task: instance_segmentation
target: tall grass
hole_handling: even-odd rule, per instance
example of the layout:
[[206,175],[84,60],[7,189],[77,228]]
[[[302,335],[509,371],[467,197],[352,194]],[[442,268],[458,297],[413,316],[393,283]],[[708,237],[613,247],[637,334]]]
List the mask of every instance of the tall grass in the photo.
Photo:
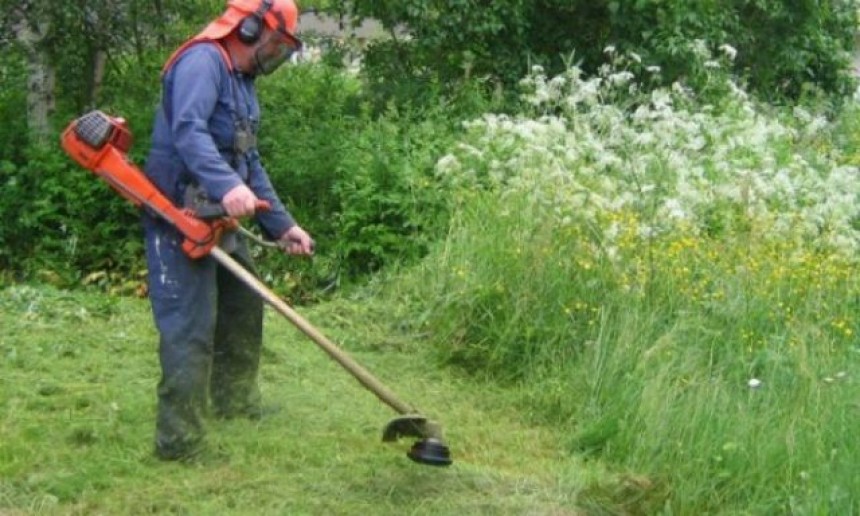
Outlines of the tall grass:
[[757,105],[724,76],[715,72],[714,83],[724,93],[705,104],[682,86],[647,92],[623,69],[607,67],[601,77],[585,80],[576,69],[550,80],[537,71],[524,82],[532,112],[518,117],[488,115],[467,125],[467,136],[437,165],[440,176],[460,192],[449,236],[414,279],[416,292],[431,304],[422,321],[435,332],[436,350],[443,359],[477,375],[502,379],[524,387],[523,407],[537,419],[569,429],[568,453],[606,461],[615,469],[637,475],[647,488],[646,512],[847,514],[860,510],[860,481],[851,468],[860,458],[854,433],[858,417],[858,304],[860,284],[856,278],[860,176],[835,141],[852,141],[843,134],[831,139],[832,123],[807,109],[773,112]]

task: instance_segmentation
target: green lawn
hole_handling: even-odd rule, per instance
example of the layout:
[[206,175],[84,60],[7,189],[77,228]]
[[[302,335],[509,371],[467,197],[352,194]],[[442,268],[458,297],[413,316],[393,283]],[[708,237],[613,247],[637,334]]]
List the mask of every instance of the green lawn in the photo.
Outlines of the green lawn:
[[0,407],[0,514],[127,514],[150,513],[215,514],[575,514],[602,497],[612,503],[624,504],[612,498],[642,487],[634,479],[615,482],[592,466],[587,467],[563,453],[560,433],[527,424],[528,416],[515,408],[509,392],[455,377],[437,368],[402,335],[394,335],[344,303],[318,307],[304,314],[400,395],[443,424],[455,463],[447,470],[416,465],[403,455],[411,443],[382,444],[381,429],[394,414],[274,312],[268,310],[262,385],[267,404],[276,410],[257,424],[245,421],[211,422],[208,436],[214,450],[194,464],[161,463],[151,453],[157,368],[156,337],[146,300],[107,297],[99,294],[67,293],[45,288],[13,287],[0,292]]

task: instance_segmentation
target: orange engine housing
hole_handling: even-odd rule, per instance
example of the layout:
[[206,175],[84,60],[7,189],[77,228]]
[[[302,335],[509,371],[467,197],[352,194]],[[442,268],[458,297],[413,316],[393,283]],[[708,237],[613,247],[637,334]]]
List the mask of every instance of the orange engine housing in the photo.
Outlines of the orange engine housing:
[[200,258],[207,255],[218,242],[224,230],[235,226],[235,221],[225,218],[208,223],[177,207],[157,189],[141,170],[127,159],[127,153],[132,143],[132,136],[124,119],[109,116],[100,111],[93,111],[73,121],[64,131],[61,137],[61,145],[71,158],[109,183],[111,187],[135,205],[149,209],[173,225],[184,235],[183,250],[190,258]]

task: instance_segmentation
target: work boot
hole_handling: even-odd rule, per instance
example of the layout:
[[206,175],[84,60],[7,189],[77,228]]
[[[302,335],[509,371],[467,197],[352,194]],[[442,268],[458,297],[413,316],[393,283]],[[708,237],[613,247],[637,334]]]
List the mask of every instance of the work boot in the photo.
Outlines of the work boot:
[[204,441],[200,441],[195,444],[190,444],[186,443],[186,446],[169,449],[156,445],[154,452],[154,456],[158,459],[167,462],[176,462],[191,465],[201,465],[222,464],[230,461],[230,454],[226,449],[218,445],[213,445]]
[[[262,415],[261,396],[257,382],[263,334],[263,302],[259,295],[241,281],[231,272],[219,266],[217,270],[217,284],[218,290],[217,313],[211,374],[209,381],[209,392],[214,414],[218,417],[226,418],[245,417],[257,421]],[[244,239],[240,239],[233,257],[252,274],[256,273]]]
[[[158,386],[158,401],[155,438],[156,455],[165,460],[181,460],[193,457],[199,453],[203,443],[205,431],[203,418],[205,414],[207,402],[206,391],[208,376],[205,354],[200,354],[196,360],[186,360],[183,367],[170,367],[171,360],[162,360],[166,370],[170,371],[170,376],[163,376]],[[170,353],[164,352],[161,357],[169,357]],[[195,367],[195,362],[203,362],[199,366]]]
[[277,405],[267,404],[265,405],[257,404],[250,406],[248,406],[241,410],[237,410],[221,412],[213,410],[214,417],[227,420],[229,419],[244,418],[256,422],[269,418],[282,412],[283,407]]
[[159,460],[186,462],[192,461],[199,457],[205,449],[205,445],[202,439],[189,440],[169,442],[160,442],[156,439],[155,450],[155,455]]
[[255,381],[251,384],[247,381],[231,381],[223,379],[217,384],[213,384],[211,397],[212,401],[212,414],[217,418],[225,419],[246,418],[253,420],[260,420],[265,412],[262,406],[260,393]]

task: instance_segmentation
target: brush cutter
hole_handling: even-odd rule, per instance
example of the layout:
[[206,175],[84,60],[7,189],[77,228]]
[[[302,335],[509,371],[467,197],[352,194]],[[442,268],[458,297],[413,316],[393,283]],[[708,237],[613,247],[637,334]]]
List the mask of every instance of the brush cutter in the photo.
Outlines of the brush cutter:
[[[399,399],[395,394],[301,316],[256,277],[218,246],[222,235],[239,227],[238,222],[219,210],[210,219],[193,210],[174,206],[126,156],[133,140],[125,120],[107,115],[100,111],[93,111],[73,121],[62,134],[61,143],[65,151],[78,163],[109,183],[111,187],[136,206],[150,210],[177,228],[184,235],[183,250],[192,260],[210,256],[233,273],[244,283],[312,340],[365,387],[401,415],[384,426],[383,441],[392,443],[402,437],[414,437],[419,439],[406,454],[411,459],[422,464],[445,466],[451,464],[450,453],[442,438],[440,426],[419,413],[415,408]],[[269,208],[268,203],[262,202],[256,207],[263,212]]]

